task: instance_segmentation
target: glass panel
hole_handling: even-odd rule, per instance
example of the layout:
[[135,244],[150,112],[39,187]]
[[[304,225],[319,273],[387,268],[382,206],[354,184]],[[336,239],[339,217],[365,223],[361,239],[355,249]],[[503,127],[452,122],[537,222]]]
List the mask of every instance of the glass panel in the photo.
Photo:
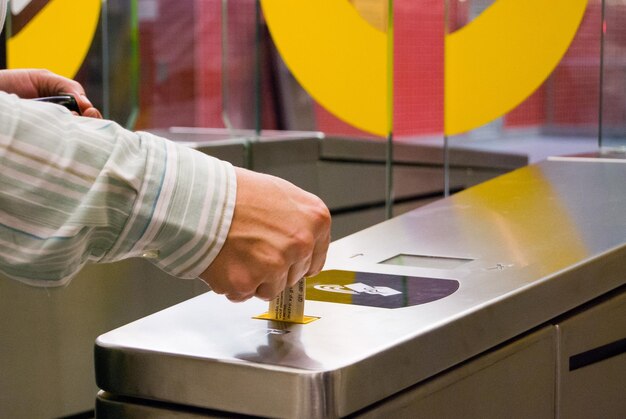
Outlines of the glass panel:
[[[202,15],[205,11],[193,0],[139,0],[138,5],[140,52],[140,113],[137,123],[137,128],[142,129],[167,128],[172,126],[195,127],[199,108],[203,109],[202,93],[207,92],[207,96],[219,96],[219,84],[204,84],[204,77],[207,72],[213,70],[219,75],[219,59],[220,49],[214,49],[215,44],[207,45],[206,38],[210,41],[216,38],[209,36],[199,37],[198,33],[208,28],[210,24],[220,23],[218,7],[217,18],[213,14],[206,28],[197,26],[196,15]],[[198,62],[204,63],[203,58],[208,49],[217,60],[217,71],[213,61],[207,66],[197,66]],[[210,28],[217,33],[219,47],[219,26],[215,25]],[[221,120],[218,113],[217,122]]]
[[[216,139],[229,137],[233,133],[223,130],[226,126],[238,130],[258,130],[261,124],[259,120],[262,114],[256,98],[260,98],[259,85],[260,61],[263,57],[257,12],[257,1],[251,0],[139,0],[139,18],[141,73],[141,85],[140,94],[141,110],[138,127],[144,129],[169,129],[173,127],[186,128],[177,132],[193,133]],[[270,119],[264,128],[275,128],[269,112],[264,118]],[[270,106],[272,102],[271,97],[263,98]],[[208,130],[192,130],[188,128],[208,128]]]
[[449,161],[449,186],[451,191],[461,189],[524,164],[543,160],[549,156],[578,154],[598,151],[600,67],[600,34],[602,5],[600,0],[574,0],[565,8],[539,1],[517,2],[506,0],[447,0],[447,40],[446,127]]
[[[266,112],[273,114],[275,127],[290,133],[317,131],[323,132],[324,137],[317,149],[318,157],[315,163],[315,191],[328,205],[333,216],[332,238],[336,239],[384,220],[390,211],[391,185],[391,123],[390,118],[392,41],[391,32],[391,2],[387,0],[363,0],[311,2],[288,2],[272,0],[261,0],[263,32],[268,42],[262,51],[269,57],[269,66],[263,67],[271,76],[261,80],[269,89],[262,88],[263,103],[262,110],[264,126],[267,122]],[[273,107],[268,109],[265,99],[269,95],[274,100]]]
[[130,129],[134,127],[138,113],[138,76],[139,70],[138,53],[137,2],[124,0],[106,0],[101,3],[103,8],[100,32],[101,40],[101,54],[89,54],[82,69],[77,75],[76,79],[93,88],[97,88],[98,83],[94,81],[92,72],[96,72],[98,67],[102,67],[102,109],[106,118],[116,121]]
[[263,19],[272,40],[270,51],[276,75],[274,87],[279,95],[280,109],[281,117],[278,122],[281,128],[294,130],[311,129],[334,135],[368,138],[386,138],[390,131],[387,112],[388,72],[389,60],[391,56],[389,26],[391,1],[385,0],[351,0],[339,2],[328,1],[309,5],[292,2],[288,6],[272,0],[262,0]]
[[[86,0],[76,4],[68,2],[52,2],[48,0],[27,2],[11,2],[6,28],[7,68],[45,68],[69,78],[79,81],[85,88],[92,103],[101,110],[105,118],[112,119],[129,128],[133,126],[137,110],[137,79],[138,75],[136,11],[136,1],[110,0]],[[55,16],[64,16],[71,25],[58,23]],[[43,40],[39,33],[46,33]]]
[[604,17],[602,29],[603,33],[603,56],[601,106],[601,128],[600,143],[603,152],[626,151],[626,62],[623,51],[626,46],[626,2],[617,0],[604,0]]
[[[392,59],[388,30],[391,2],[387,0],[328,1],[319,3],[245,0],[139,0],[139,20],[141,65],[140,110],[137,128],[150,130],[228,159],[235,164],[280,176],[322,197],[335,217],[333,237],[337,238],[384,220],[386,216],[386,199],[391,193],[388,158],[390,154],[389,74]],[[296,45],[296,54],[284,48]],[[225,155],[226,145],[233,152]]]
[[[252,130],[258,135],[261,129],[262,108],[259,103],[262,97],[268,99],[272,95],[266,83],[261,84],[261,71],[267,75],[266,63],[260,60],[265,57],[262,49],[265,44],[261,38],[260,11],[260,6],[257,1],[243,0],[222,0],[222,113],[224,125],[235,135],[241,130]],[[268,113],[266,117],[272,116]]]
[[[209,140],[241,140],[230,144],[238,155],[233,162],[286,177],[325,198],[337,220],[344,218],[350,227],[333,235],[338,237],[498,175],[550,155],[585,153],[598,150],[598,132],[602,132],[602,148],[622,147],[625,141],[624,71],[621,58],[623,1],[606,0],[603,51],[601,55],[602,0],[570,0],[567,10],[555,10],[553,4],[531,15],[527,11],[542,0],[517,1],[507,0],[356,0],[319,2],[307,9],[305,3],[274,0],[124,0],[86,0],[79,5],[96,4],[102,8],[86,57],[75,74],[108,117],[135,129],[149,129],[196,146]],[[17,31],[48,2],[38,1],[28,10],[16,11],[7,29]],[[532,55],[563,34],[555,56]],[[530,70],[542,73],[535,83],[524,84]],[[497,87],[504,73],[519,76]],[[470,29],[483,34],[468,42]],[[508,19],[496,19],[503,11],[513,12]],[[503,65],[511,61],[519,64],[512,70]],[[140,69],[142,78],[138,94],[137,73]],[[600,74],[604,83],[600,97]],[[467,41],[470,48],[457,48]],[[484,51],[498,51],[491,57]]]
[[408,0],[394,0],[393,5],[394,28],[393,51],[394,70],[393,74],[394,178],[393,176],[395,203],[393,215],[397,215],[443,197],[445,188],[444,167],[444,47],[445,3],[440,0],[430,0],[419,2]]

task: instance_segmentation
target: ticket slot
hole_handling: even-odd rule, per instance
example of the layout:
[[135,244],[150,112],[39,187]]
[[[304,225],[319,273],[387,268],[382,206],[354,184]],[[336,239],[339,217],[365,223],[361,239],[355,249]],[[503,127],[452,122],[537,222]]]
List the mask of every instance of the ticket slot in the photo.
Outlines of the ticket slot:
[[318,319],[318,317],[308,316],[304,316],[304,311],[306,287],[306,280],[304,277],[293,286],[287,288],[269,303],[269,308],[268,312],[252,317],[258,319],[270,320],[294,323],[299,324],[306,324]]

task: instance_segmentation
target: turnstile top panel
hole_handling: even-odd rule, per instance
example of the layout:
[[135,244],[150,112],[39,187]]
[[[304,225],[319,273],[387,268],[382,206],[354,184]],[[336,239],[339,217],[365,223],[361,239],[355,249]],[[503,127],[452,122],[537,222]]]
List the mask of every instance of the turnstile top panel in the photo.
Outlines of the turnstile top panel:
[[263,142],[282,141],[306,139],[313,139],[320,140],[325,137],[322,132],[312,131],[264,130],[258,133],[254,130],[244,129],[231,130],[224,128],[184,127],[170,127],[166,128],[151,129],[150,132],[178,142],[183,143],[192,147],[205,146],[219,146],[225,144],[238,143],[242,141],[247,142]]
[[[96,371],[99,387],[114,394],[159,400],[245,414],[282,417],[332,417],[348,415],[516,336],[623,284],[626,262],[626,163],[597,161],[547,161],[508,174],[332,243],[325,269],[340,272],[308,279],[309,290],[316,293],[314,301],[307,301],[305,315],[320,317],[306,326],[253,319],[267,310],[267,303],[256,299],[240,304],[233,304],[210,292],[100,336],[96,344]],[[397,291],[416,304],[381,303],[387,298],[399,296]],[[427,288],[438,298],[414,297]],[[366,304],[363,293],[380,286],[380,293],[371,292]],[[377,273],[388,282],[375,282]]]
[[[321,143],[321,158],[331,160],[371,162],[383,162],[387,159],[386,140],[370,138],[356,138],[332,136],[326,136]],[[498,151],[488,151],[457,147],[450,147],[448,151],[449,164],[454,167],[469,167],[495,169],[514,169],[528,164],[528,156],[524,154]],[[444,164],[444,146],[443,141],[439,144],[426,143],[417,139],[399,137],[394,139],[393,146],[393,162],[398,163],[416,165],[434,165],[439,166]]]

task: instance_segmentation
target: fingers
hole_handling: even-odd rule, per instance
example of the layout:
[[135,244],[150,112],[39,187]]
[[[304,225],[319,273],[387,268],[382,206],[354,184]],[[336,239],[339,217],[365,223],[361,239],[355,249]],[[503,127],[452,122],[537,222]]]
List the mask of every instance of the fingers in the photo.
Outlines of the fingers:
[[325,204],[317,197],[282,179],[242,169],[236,167],[237,183],[237,194],[234,213],[226,240],[216,258],[201,276],[209,281],[216,293],[224,294],[230,301],[243,301],[253,296],[266,300],[271,300],[287,287],[296,284],[302,277],[318,273],[323,268],[330,239],[330,214]]
[[81,113],[85,116],[97,118],[102,118],[101,114],[91,103],[85,95],[85,91],[82,85],[76,81],[62,76],[45,69],[11,69],[9,70],[0,70],[0,90],[15,94],[22,98],[30,99],[65,94],[72,95],[76,100]]
[[[94,107],[91,102],[83,92],[82,94],[74,95],[82,115],[88,117],[102,119],[102,116],[99,110]],[[82,91],[82,86],[81,89]]]
[[85,92],[83,86],[78,82],[45,69],[25,69],[24,77],[28,77],[32,86],[36,92],[35,97],[52,96],[62,94],[71,94],[79,103],[79,97],[84,96]]
[[223,288],[217,287],[218,288],[212,287],[212,290],[217,294],[224,295],[229,300],[233,302],[244,302],[254,297],[258,298],[265,301],[269,301],[273,299],[286,287],[287,279],[287,274],[285,274],[283,278],[268,280],[256,286],[248,286],[244,289],[238,289],[234,287],[232,283]]
[[328,250],[330,242],[330,230],[326,229],[324,235],[317,240],[311,256],[311,262],[308,269],[303,276],[313,276],[319,273],[323,268],[325,263]]
[[270,301],[280,294],[280,293],[285,287],[286,279],[275,282],[266,282],[258,286],[255,293],[255,296],[260,299],[266,301]]
[[251,282],[245,285],[237,284],[233,281],[225,284],[215,284],[205,280],[216,294],[224,295],[229,300],[233,302],[243,302],[255,297],[265,301],[270,301],[278,296],[285,288],[294,286],[305,276],[303,273],[309,270],[310,258],[299,263],[295,264],[283,275],[269,277],[256,286]]
[[311,258],[310,256],[305,259],[295,264],[290,267],[288,272],[286,284],[287,287],[291,287],[295,285],[299,280],[306,276],[307,271],[308,272],[311,262]]
[[32,82],[35,86],[38,92],[39,96],[47,96],[61,94],[68,94],[74,97],[83,116],[102,119],[102,115],[98,109],[94,108],[92,103],[87,97],[83,86],[77,81],[67,78],[46,70],[32,70],[30,74]]
[[250,295],[243,295],[243,296],[235,294],[236,295],[229,294],[225,294],[226,298],[230,301],[235,303],[239,303],[244,302],[252,298],[254,296]]
[[90,107],[86,109],[81,108],[82,115],[86,117],[101,119],[103,118],[99,110],[93,107]]
[[244,302],[250,299],[255,296],[255,288],[252,288],[252,290],[243,291],[234,287],[229,283],[224,284],[220,281],[216,280],[212,281],[203,277],[203,281],[207,283],[213,292],[220,295],[224,295],[226,298],[232,302]]
[[82,116],[100,119],[102,119],[102,115],[98,109],[94,107],[91,102],[87,97],[84,92],[81,85],[77,83],[78,87],[73,90],[74,91],[63,92],[63,94],[68,94],[74,97],[79,108]]

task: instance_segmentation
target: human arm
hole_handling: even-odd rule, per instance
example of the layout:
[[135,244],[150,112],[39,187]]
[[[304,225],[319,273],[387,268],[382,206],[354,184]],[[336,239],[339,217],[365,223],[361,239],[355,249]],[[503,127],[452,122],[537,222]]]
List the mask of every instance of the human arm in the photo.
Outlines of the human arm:
[[201,276],[216,292],[224,294],[233,301],[242,301],[255,296],[269,301],[287,286],[293,286],[301,277],[314,275],[320,271],[324,264],[330,238],[330,214],[325,204],[316,196],[305,191],[282,179],[237,168],[237,196],[233,220],[226,242],[216,259]]
[[0,271],[13,278],[35,285],[55,286],[66,284],[87,262],[111,262],[131,257],[145,257],[168,273],[181,278],[196,278],[217,255],[228,233],[236,192],[234,169],[229,164],[147,133],[133,133],[110,121],[73,117],[69,111],[59,106],[20,99],[0,92]]
[[329,240],[330,217],[326,206],[316,197],[279,178],[234,168],[229,164],[146,133],[132,133],[109,121],[72,117],[67,110],[50,104],[22,101],[15,97],[0,93],[0,265],[0,272],[33,285],[63,285],[87,262],[110,262],[130,257],[146,257],[166,272],[182,278],[202,278],[216,291],[237,302],[255,295],[267,300],[305,275],[314,274],[322,268]]
[[20,97],[29,99],[64,94],[70,94],[75,98],[83,116],[98,118],[102,118],[101,114],[91,103],[87,97],[81,84],[77,82],[44,69],[11,69],[7,70],[0,70],[0,90],[15,94]]

